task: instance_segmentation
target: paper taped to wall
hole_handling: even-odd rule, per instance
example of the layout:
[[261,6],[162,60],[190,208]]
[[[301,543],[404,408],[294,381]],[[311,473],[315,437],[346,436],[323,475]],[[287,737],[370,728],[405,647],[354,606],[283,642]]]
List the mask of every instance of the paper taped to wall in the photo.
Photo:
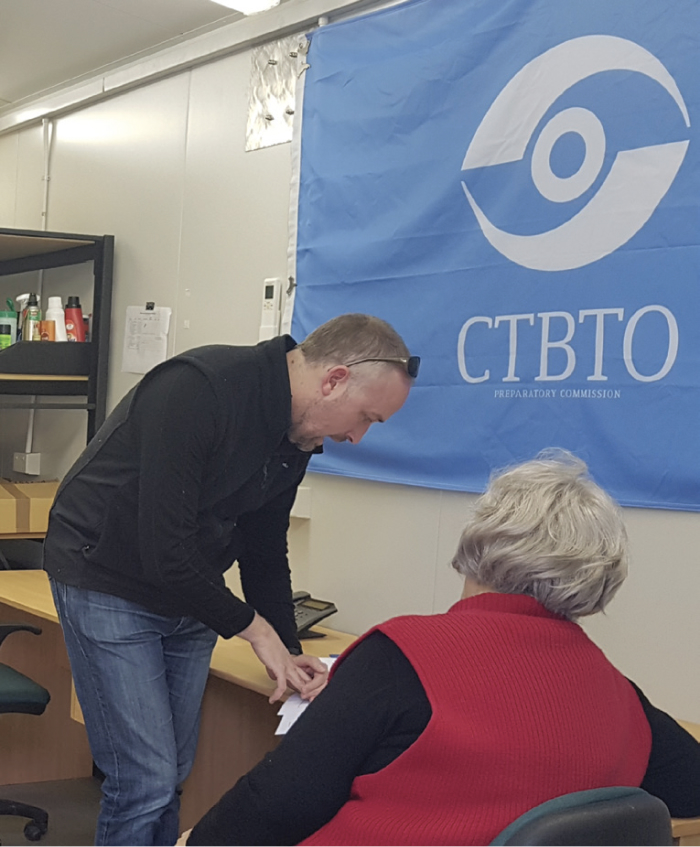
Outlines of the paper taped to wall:
[[127,306],[122,365],[121,371],[144,374],[167,358],[167,341],[172,309],[168,307],[156,307],[149,304],[145,308],[137,306]]

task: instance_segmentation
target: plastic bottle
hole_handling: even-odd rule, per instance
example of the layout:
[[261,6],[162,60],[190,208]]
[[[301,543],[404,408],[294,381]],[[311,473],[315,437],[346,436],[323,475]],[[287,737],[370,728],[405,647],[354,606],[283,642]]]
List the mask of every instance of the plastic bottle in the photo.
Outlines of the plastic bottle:
[[68,341],[81,342],[85,342],[85,332],[81,305],[78,296],[69,296],[65,310],[65,323],[67,338]]
[[48,307],[46,310],[45,319],[48,321],[54,321],[55,325],[55,341],[67,341],[67,337],[64,311],[61,298],[60,296],[51,296],[48,300]]
[[23,326],[26,313],[27,302],[30,296],[28,292],[15,297],[16,310],[17,316],[17,335],[16,337],[17,341],[23,340],[22,335]]
[[17,314],[14,310],[12,301],[8,297],[7,302],[7,310],[0,311],[0,324],[10,326],[11,344],[15,343],[17,339]]
[[2,319],[0,317],[0,351],[11,345],[12,341],[11,330],[11,325],[2,323]]
[[44,320],[46,319],[40,321],[39,325],[40,335],[40,341],[55,341],[55,320]]
[[22,328],[22,339],[25,341],[40,341],[39,323],[41,319],[41,312],[38,303],[37,294],[31,293],[27,301]]

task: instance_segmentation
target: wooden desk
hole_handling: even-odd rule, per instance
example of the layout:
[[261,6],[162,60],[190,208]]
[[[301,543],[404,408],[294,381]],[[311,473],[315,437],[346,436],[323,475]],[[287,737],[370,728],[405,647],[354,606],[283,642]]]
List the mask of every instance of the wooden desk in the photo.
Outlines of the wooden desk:
[[[72,681],[61,630],[45,572],[36,570],[0,571],[0,622],[22,621],[42,627],[44,633],[40,637],[19,633],[9,637],[3,646],[2,659],[33,678],[51,692],[52,699],[43,716],[5,715],[0,733],[0,784],[18,783],[91,776],[92,764],[84,726],[71,718]],[[181,816],[183,830],[194,824],[226,790],[279,742],[273,734],[277,725],[279,704],[270,705],[267,700],[275,687],[246,641],[235,638],[229,640],[219,639],[212,656],[211,669],[203,703],[199,744],[193,770],[184,787]],[[319,656],[340,653],[354,640],[353,636],[318,627],[327,637],[304,641],[305,652]]]
[[[43,716],[3,715],[0,736],[0,784],[28,782],[89,776],[92,772],[92,762],[83,725],[70,718],[71,678],[61,632],[46,575],[43,571],[0,571],[0,622],[22,621],[42,626],[44,634],[40,637],[19,633],[9,637],[3,646],[3,659],[34,678],[51,691],[52,699]],[[278,722],[278,704],[271,705],[266,701],[274,686],[247,643],[235,638],[228,640],[220,639],[213,653],[210,675],[204,697],[199,745],[192,773],[186,782],[182,801],[181,828],[187,830],[243,774],[256,764],[279,740],[273,735]],[[328,637],[303,642],[305,651],[318,656],[339,653],[353,641],[353,636],[319,627]],[[673,820],[673,832],[676,843],[683,845],[700,845],[700,818]],[[700,723],[679,722],[700,741]]]

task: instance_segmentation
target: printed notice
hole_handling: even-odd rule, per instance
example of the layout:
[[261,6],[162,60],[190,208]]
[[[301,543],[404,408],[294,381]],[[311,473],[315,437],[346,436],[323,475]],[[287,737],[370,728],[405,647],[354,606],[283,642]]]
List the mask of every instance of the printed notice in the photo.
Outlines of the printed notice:
[[167,340],[172,309],[168,307],[145,308],[137,306],[128,306],[126,312],[126,320],[122,366],[122,372],[138,373],[143,374],[166,359],[167,351]]

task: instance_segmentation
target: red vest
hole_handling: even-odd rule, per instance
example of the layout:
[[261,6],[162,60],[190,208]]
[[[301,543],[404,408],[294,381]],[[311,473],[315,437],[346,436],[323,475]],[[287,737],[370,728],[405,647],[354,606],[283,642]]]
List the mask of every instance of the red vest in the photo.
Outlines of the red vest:
[[640,786],[647,767],[651,743],[650,729],[634,689],[577,625],[550,613],[530,596],[485,594],[459,602],[445,615],[398,617],[377,627],[399,646],[418,674],[432,707],[432,719],[417,741],[386,768],[354,779],[349,800],[334,818],[302,843],[317,845],[486,845],[516,817],[543,801],[573,791],[616,785]]

